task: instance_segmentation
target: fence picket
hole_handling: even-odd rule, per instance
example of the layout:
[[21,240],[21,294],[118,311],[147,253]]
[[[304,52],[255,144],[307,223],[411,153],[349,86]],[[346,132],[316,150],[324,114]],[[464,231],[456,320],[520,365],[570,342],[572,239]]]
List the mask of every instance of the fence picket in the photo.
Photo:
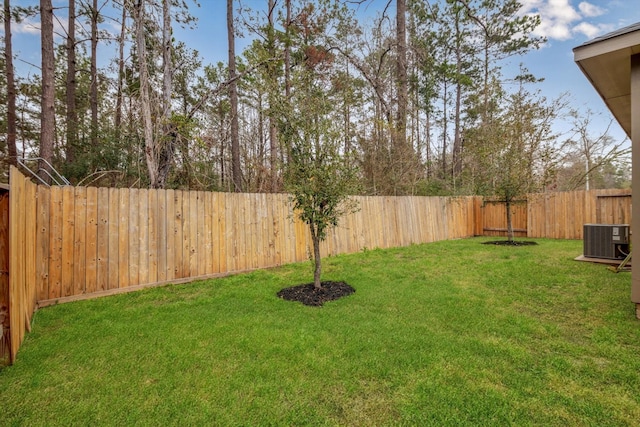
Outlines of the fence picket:
[[148,193],[148,226],[148,282],[153,283],[157,282],[158,276],[158,257],[159,253],[158,240],[158,191],[150,190]]
[[139,284],[139,273],[140,255],[139,232],[140,234],[139,219],[140,193],[138,189],[133,188],[129,190],[129,206],[128,229],[128,243],[129,257],[128,280],[129,286],[135,286]]
[[118,191],[118,245],[118,287],[127,287],[130,283],[130,275],[129,271],[130,263],[129,255],[130,249],[129,239],[130,231],[129,221],[130,213],[130,200],[129,189],[125,188]]
[[86,254],[85,277],[85,292],[89,294],[96,291],[97,275],[97,241],[98,219],[97,198],[98,192],[96,187],[88,187],[86,194],[86,223],[87,227],[86,234]]
[[139,264],[138,268],[139,284],[150,283],[149,268],[149,198],[148,196],[149,190],[145,189],[139,189],[138,222],[138,227],[139,231],[138,242]]
[[36,237],[38,243],[36,255],[36,260],[38,275],[38,300],[44,300],[49,298],[49,263],[50,253],[49,246],[50,224],[50,191],[43,186],[39,186],[37,190],[37,226],[38,234]]
[[84,187],[77,187],[74,193],[74,219],[73,262],[73,290],[72,294],[76,295],[84,293],[86,289],[86,264],[87,243],[86,239],[87,229],[87,189]]
[[175,228],[175,197],[174,190],[171,189],[166,191],[165,200],[165,204],[166,208],[164,222],[165,220],[165,226],[164,231],[166,235],[166,249],[165,272],[166,280],[173,280],[175,277]]
[[[108,275],[109,243],[109,192],[107,188],[99,188],[97,193],[98,215],[97,240],[97,276],[96,291],[103,291],[108,289]],[[51,189],[52,201],[55,187]]]

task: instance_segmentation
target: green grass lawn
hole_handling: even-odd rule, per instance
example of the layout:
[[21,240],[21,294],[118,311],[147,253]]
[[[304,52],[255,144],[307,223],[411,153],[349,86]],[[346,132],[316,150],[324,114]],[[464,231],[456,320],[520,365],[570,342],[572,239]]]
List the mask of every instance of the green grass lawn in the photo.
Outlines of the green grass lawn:
[[425,425],[591,425],[636,425],[640,420],[640,325],[630,301],[630,272],[614,273],[599,265],[572,261],[582,252],[581,241],[538,240],[539,245],[513,248],[482,245],[487,239],[467,239],[385,250],[373,250],[325,259],[323,280],[344,280],[355,288],[357,293],[317,308],[278,299],[275,295],[281,288],[311,281],[312,274],[309,262],[225,278],[49,307],[35,314],[33,326],[13,366],[0,370],[0,425],[52,426],[57,425],[342,425],[346,426]]

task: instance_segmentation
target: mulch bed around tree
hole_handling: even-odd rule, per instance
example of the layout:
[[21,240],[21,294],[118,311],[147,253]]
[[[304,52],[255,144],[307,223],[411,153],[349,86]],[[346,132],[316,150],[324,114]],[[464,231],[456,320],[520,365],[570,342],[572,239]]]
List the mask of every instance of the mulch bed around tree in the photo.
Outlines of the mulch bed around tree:
[[485,242],[482,244],[489,245],[514,246],[528,246],[535,245],[539,244],[537,242],[529,241],[518,241],[498,240],[500,241],[495,241]]
[[282,289],[277,294],[278,297],[286,300],[300,302],[305,305],[312,306],[322,306],[325,302],[335,300],[349,295],[355,292],[354,288],[344,282],[325,281],[321,283],[322,289],[317,290],[312,283],[299,285]]

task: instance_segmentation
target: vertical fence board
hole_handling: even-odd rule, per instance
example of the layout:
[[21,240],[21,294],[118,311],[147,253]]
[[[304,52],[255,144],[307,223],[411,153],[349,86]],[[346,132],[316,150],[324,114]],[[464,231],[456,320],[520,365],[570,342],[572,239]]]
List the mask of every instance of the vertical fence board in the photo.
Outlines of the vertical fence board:
[[86,292],[86,265],[87,241],[86,237],[87,233],[87,191],[86,187],[76,187],[74,197],[74,225],[75,229],[74,240],[73,269],[73,295],[78,295]]
[[140,245],[139,238],[140,229],[139,224],[139,216],[140,194],[139,190],[134,188],[128,189],[129,195],[129,206],[128,229],[128,243],[129,257],[128,278],[128,282],[130,286],[135,286],[139,284]]
[[184,191],[182,194],[182,271],[183,277],[187,277],[191,276],[191,233],[191,208],[190,210],[191,202],[191,197],[188,191]]
[[174,239],[174,243],[175,247],[174,252],[174,273],[176,278],[181,278],[185,277],[183,270],[183,192],[177,189],[174,193],[174,219],[173,223]]
[[189,212],[188,216],[189,236],[188,246],[189,256],[189,270],[191,276],[196,276],[199,274],[198,267],[198,255],[197,251],[198,243],[198,191],[191,191],[188,193],[189,197]]
[[224,214],[225,218],[226,230],[225,238],[227,251],[226,261],[227,267],[227,271],[236,271],[237,269],[236,258],[238,250],[235,235],[237,226],[237,222],[235,218],[237,214],[235,200],[236,195],[233,193],[225,193],[225,209]]
[[266,194],[256,194],[256,217],[257,225],[256,223],[257,233],[256,249],[257,265],[268,265],[271,263],[269,254],[270,248],[270,237],[268,233],[269,224],[268,220],[266,200]]
[[226,193],[216,193],[217,205],[216,216],[218,223],[218,233],[217,235],[219,252],[217,258],[219,263],[216,272],[227,272],[228,270],[227,258],[228,248],[226,236],[227,231],[226,228]]
[[191,203],[189,192],[185,191],[184,190],[182,198],[182,258],[183,256],[182,267],[183,277],[191,277],[190,260],[190,201]]
[[98,243],[97,239],[98,235],[98,191],[96,187],[88,187],[86,193],[86,254],[85,287],[85,292],[89,294],[96,291],[97,277],[97,247]]
[[130,210],[130,199],[129,188],[117,189],[118,197],[118,272],[118,287],[123,288],[129,286],[130,282],[129,271],[130,262],[129,257],[129,242],[130,228],[129,224]]
[[234,202],[236,213],[234,227],[235,227],[234,236],[234,240],[238,241],[236,256],[236,269],[240,271],[247,269],[247,246],[248,234],[244,231],[250,228],[247,222],[247,210],[246,201],[249,201],[244,194],[236,194]]
[[205,216],[206,218],[205,209],[204,191],[197,191],[197,206],[196,210],[197,224],[197,237],[195,249],[197,257],[197,271],[199,276],[206,274],[206,259]]
[[98,188],[97,193],[98,216],[97,239],[97,276],[96,291],[102,291],[108,289],[109,251],[109,192],[107,188]]
[[257,224],[258,226],[258,221],[256,213],[256,194],[244,194],[245,202],[243,204],[245,207],[245,227],[250,232],[246,233],[246,248],[245,252],[246,256],[246,268],[251,269],[257,268],[257,253],[256,242],[258,235]]
[[272,231],[273,249],[274,265],[283,265],[283,259],[282,252],[283,244],[283,227],[282,222],[285,218],[282,214],[282,210],[284,205],[281,200],[281,195],[275,194],[271,199],[269,207],[270,215],[272,219]]
[[25,204],[24,219],[26,224],[24,240],[25,248],[25,283],[26,305],[24,309],[25,328],[31,332],[31,319],[36,307],[37,296],[36,291],[36,246],[37,228],[36,230],[37,215],[36,185],[29,180],[26,180],[25,187]]
[[158,251],[157,249],[157,282],[163,282],[167,280],[167,276],[166,272],[167,268],[167,228],[166,205],[166,190],[156,190],[157,196],[157,224],[156,231]]
[[158,191],[156,190],[148,190],[148,283],[153,283],[157,282],[158,274],[158,256],[159,252],[158,241]]
[[49,257],[49,298],[58,298],[62,296],[62,224],[63,220],[62,213],[62,189],[59,187],[51,187],[50,192],[50,224],[49,247],[50,254]]
[[62,187],[62,194],[62,251],[61,255],[62,265],[62,273],[61,277],[62,283],[62,296],[69,296],[74,294],[73,286],[74,242],[75,222],[74,213],[74,187]]
[[24,242],[25,222],[21,220],[24,210],[25,186],[24,179],[14,167],[10,171],[11,187],[9,205],[9,250],[10,254],[9,265],[9,297],[10,347],[10,362],[14,361],[19,347],[23,340],[25,329],[23,320],[25,303],[24,286],[25,272]]
[[139,284],[146,284],[150,282],[149,277],[149,211],[149,190],[145,189],[139,189],[138,222],[139,233],[138,240],[138,253],[139,265],[138,270]]
[[50,224],[50,192],[48,188],[44,186],[38,186],[37,193],[38,206],[37,219],[37,226],[38,234],[36,238],[38,244],[36,256],[36,263],[39,274],[38,295],[38,300],[44,300],[49,298],[49,258],[50,252],[49,248]]
[[213,248],[212,244],[213,224],[213,211],[212,207],[213,201],[213,193],[209,192],[203,192],[203,206],[201,214],[204,218],[204,274],[213,274]]
[[114,188],[109,188],[109,220],[109,236],[108,251],[109,255],[108,262],[108,289],[117,289],[119,286],[119,267],[118,269],[119,255],[119,202],[118,189]]
[[164,231],[166,235],[166,248],[165,271],[166,280],[171,280],[175,279],[175,200],[174,202],[175,197],[174,190],[170,189],[166,191],[165,198],[165,204],[166,208],[164,221],[165,221]]
[[[10,207],[9,202],[9,192],[0,192],[0,315],[3,319],[0,319],[0,325],[5,326],[10,319],[10,315],[9,310],[10,306],[9,289],[10,286],[9,279],[10,258],[9,253],[10,248],[9,211]],[[0,362],[6,363],[6,361],[11,361],[11,339],[7,334],[0,336]]]

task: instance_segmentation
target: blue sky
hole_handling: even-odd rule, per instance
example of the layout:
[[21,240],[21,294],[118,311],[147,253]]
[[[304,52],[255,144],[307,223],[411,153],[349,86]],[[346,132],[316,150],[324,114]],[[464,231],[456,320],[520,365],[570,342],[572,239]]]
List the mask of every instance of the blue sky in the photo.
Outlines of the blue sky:
[[[547,98],[554,98],[567,91],[573,105],[583,110],[590,109],[601,116],[593,119],[603,129],[612,117],[605,105],[573,60],[573,48],[595,37],[640,21],[640,6],[638,0],[519,0],[523,5],[522,13],[540,14],[542,23],[535,34],[549,38],[547,44],[539,50],[531,52],[525,56],[512,59],[513,66],[523,63],[533,74],[545,80],[538,87]],[[200,0],[200,8],[193,7],[191,12],[200,18],[196,30],[176,30],[176,37],[201,53],[205,63],[227,62],[226,0]],[[14,51],[23,61],[16,64],[22,72],[38,73],[37,69],[30,67],[25,63],[39,64],[39,48],[38,17],[19,26],[14,25]],[[359,14],[363,23],[384,7],[388,0],[371,0],[367,6],[360,6]],[[240,3],[252,9],[258,9],[265,6],[268,0],[241,0]],[[56,13],[64,24],[66,1],[54,0],[54,6],[61,7]],[[619,141],[626,136],[615,122],[611,133]],[[12,0],[13,5],[38,5],[38,0]],[[102,49],[115,49],[108,57],[114,57],[116,46],[112,46]],[[390,14],[395,8],[395,0],[391,0]],[[236,52],[240,52],[243,45],[241,39]],[[106,0],[99,0],[99,4],[104,4]]]

